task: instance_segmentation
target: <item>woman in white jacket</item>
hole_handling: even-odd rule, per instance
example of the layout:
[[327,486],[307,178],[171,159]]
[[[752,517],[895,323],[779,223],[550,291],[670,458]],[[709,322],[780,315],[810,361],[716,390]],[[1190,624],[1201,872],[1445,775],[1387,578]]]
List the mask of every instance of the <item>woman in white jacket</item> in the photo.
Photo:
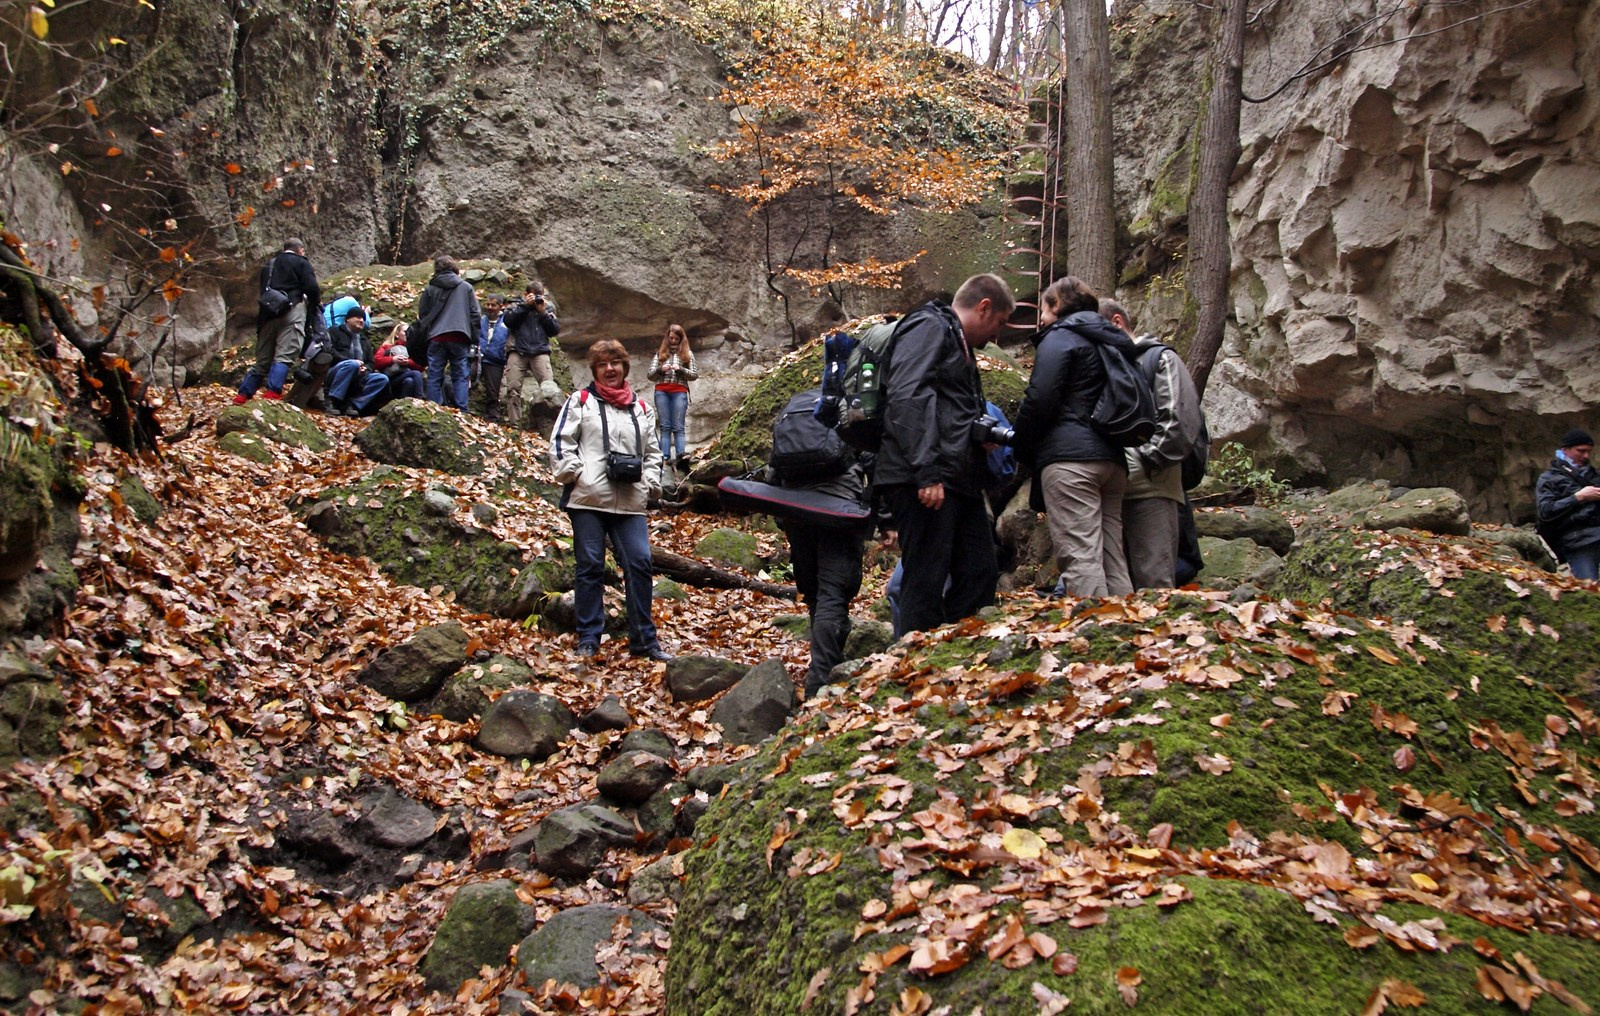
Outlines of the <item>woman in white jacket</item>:
[[567,398],[551,434],[551,451],[556,482],[565,485],[561,505],[571,519],[576,566],[575,597],[580,658],[597,657],[604,624],[603,594],[605,546],[608,537],[624,574],[630,654],[664,662],[672,658],[660,646],[651,614],[653,570],[645,513],[648,499],[661,493],[662,454],[656,440],[656,418],[649,406],[634,393],[626,380],[631,363],[623,345],[613,340],[600,340],[589,349],[588,360],[595,381]]

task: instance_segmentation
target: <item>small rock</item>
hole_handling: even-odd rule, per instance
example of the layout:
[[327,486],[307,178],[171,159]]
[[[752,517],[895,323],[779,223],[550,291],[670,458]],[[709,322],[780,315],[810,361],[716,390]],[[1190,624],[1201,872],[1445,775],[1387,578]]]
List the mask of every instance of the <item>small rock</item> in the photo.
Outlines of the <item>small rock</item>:
[[500,515],[494,505],[484,502],[473,504],[471,511],[471,515],[480,526],[488,526],[494,524]]
[[525,757],[541,760],[554,754],[574,728],[576,722],[570,708],[554,697],[526,690],[513,690],[501,696],[484,713],[476,745],[483,750],[506,757]]
[[380,846],[404,849],[419,846],[433,836],[438,824],[438,817],[430,807],[391,790],[386,790],[369,796],[363,801],[361,825],[369,841]]
[[448,676],[457,670],[466,662],[469,637],[458,623],[452,621],[422,629],[407,642],[383,652],[358,675],[358,680],[391,698],[412,703],[433,694]]
[[776,734],[793,714],[798,703],[793,683],[780,660],[768,660],[752,668],[717,705],[712,714],[712,720],[722,726],[725,739],[734,744],[756,744]]
[[652,937],[661,926],[647,914],[634,909],[596,903],[559,911],[537,930],[523,939],[517,950],[517,962],[528,984],[542,984],[548,979],[589,988],[599,984],[599,969],[595,961],[596,949],[613,939],[619,919],[629,920],[630,952],[648,956],[656,950]]
[[536,909],[521,902],[517,895],[517,885],[508,879],[464,885],[451,900],[420,969],[429,987],[435,990],[452,991],[468,978],[475,977],[482,966],[496,967],[504,964],[511,947],[519,941],[536,920]]
[[681,892],[682,878],[675,870],[679,860],[675,855],[667,855],[635,871],[628,885],[627,898],[629,903],[637,905],[677,899]]
[[447,517],[453,515],[456,507],[456,501],[454,497],[436,489],[430,489],[425,492],[423,502],[424,509],[430,513],[438,516]]
[[715,657],[686,655],[677,657],[666,665],[666,681],[668,689],[675,702],[695,702],[709,699],[738,683],[749,669],[748,665]]
[[633,719],[616,695],[609,695],[593,709],[583,715],[579,721],[580,728],[586,732],[595,733],[606,730],[624,730],[633,724]]
[[604,797],[625,804],[642,804],[671,782],[675,775],[672,764],[661,756],[645,751],[629,751],[605,766],[596,777],[597,788]]
[[584,804],[563,809],[550,813],[534,827],[534,850],[536,867],[550,874],[574,878],[584,877],[603,861],[608,848],[631,844],[637,832],[633,823],[610,809],[594,804]]
[[626,753],[636,751],[648,752],[669,760],[676,759],[678,755],[677,745],[664,733],[650,728],[642,728],[628,732],[622,739],[619,745],[619,753]]

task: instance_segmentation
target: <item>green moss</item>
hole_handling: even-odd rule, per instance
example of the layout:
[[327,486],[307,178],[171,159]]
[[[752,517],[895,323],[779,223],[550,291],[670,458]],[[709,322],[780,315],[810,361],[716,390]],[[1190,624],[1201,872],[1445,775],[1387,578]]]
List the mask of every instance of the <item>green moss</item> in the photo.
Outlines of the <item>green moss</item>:
[[[216,432],[219,439],[225,439],[231,434],[246,433],[280,444],[307,449],[314,452],[323,452],[332,448],[332,442],[316,425],[306,413],[282,401],[254,399],[243,405],[229,406],[219,414],[216,424]],[[228,441],[218,441],[225,447],[229,447]]]
[[820,385],[823,366],[822,342],[815,339],[782,361],[756,385],[706,452],[704,457],[765,464],[771,452],[771,427],[783,407],[794,394]]
[[753,535],[737,529],[719,527],[697,541],[694,549],[696,556],[723,566],[740,568],[750,572],[758,571],[762,567],[757,540]]
[[426,509],[424,494],[408,490],[401,480],[369,477],[357,485],[324,491],[323,501],[336,504],[338,524],[324,527],[323,539],[334,551],[367,557],[396,580],[426,589],[438,586],[454,591],[457,601],[470,609],[503,614],[515,605],[520,584],[518,574],[524,565],[522,550],[482,529],[463,527]]
[[56,470],[52,454],[48,448],[35,442],[29,434],[4,419],[0,419],[0,580],[12,580],[27,574],[50,538],[52,512],[51,491]]
[[219,438],[218,445],[224,451],[264,465],[269,465],[274,461],[275,457],[267,442],[257,435],[244,432],[231,432]]

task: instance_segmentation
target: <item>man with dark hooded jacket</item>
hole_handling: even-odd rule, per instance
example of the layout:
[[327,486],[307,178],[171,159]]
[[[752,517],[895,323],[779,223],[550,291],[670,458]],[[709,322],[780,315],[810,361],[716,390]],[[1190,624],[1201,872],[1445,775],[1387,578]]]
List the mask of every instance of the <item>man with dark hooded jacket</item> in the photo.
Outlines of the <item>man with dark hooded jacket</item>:
[[905,567],[895,636],[959,620],[994,602],[998,571],[990,521],[984,499],[986,476],[985,450],[973,436],[973,425],[984,413],[986,403],[973,351],[996,339],[1016,304],[1011,291],[997,275],[977,275],[963,283],[949,307],[934,300],[908,315],[896,330],[884,381],[883,436],[872,479],[894,519]]
[[504,386],[507,423],[514,429],[521,428],[524,403],[522,392],[525,379],[531,378],[543,389],[547,386],[554,390],[550,338],[559,334],[560,326],[543,284],[535,279],[529,283],[521,301],[513,303],[506,311],[504,319],[508,334],[508,342]]
[[1134,362],[1138,355],[1131,337],[1100,315],[1098,296],[1078,278],[1070,276],[1052,283],[1040,297],[1040,323],[1034,367],[1015,420],[1015,452],[1033,469],[1033,506],[1045,510],[1066,593],[1077,596],[1122,595],[1133,591],[1124,553],[1121,508],[1128,478],[1124,450],[1106,439],[1087,422],[1107,380],[1097,346],[1110,346]]
[[1574,578],[1593,580],[1600,576],[1600,474],[1590,462],[1594,440],[1586,430],[1574,428],[1563,435],[1550,467],[1538,479],[1536,489],[1538,528],[1560,558],[1568,563]]
[[[469,355],[473,338],[480,334],[481,309],[473,288],[459,273],[459,263],[452,257],[441,255],[434,259],[435,274],[419,297],[418,311],[421,334],[428,338],[426,397],[431,401],[464,410],[467,404],[469,384]],[[449,399],[445,398],[444,375],[447,362],[450,373]]]
[[259,315],[254,364],[242,379],[233,404],[244,404],[260,390],[264,399],[281,400],[284,385],[293,366],[301,357],[305,344],[309,309],[320,305],[321,291],[314,271],[306,256],[303,240],[291,237],[285,241],[284,248],[262,269],[259,286],[264,293],[268,286],[282,292],[290,299],[288,308],[276,316]]

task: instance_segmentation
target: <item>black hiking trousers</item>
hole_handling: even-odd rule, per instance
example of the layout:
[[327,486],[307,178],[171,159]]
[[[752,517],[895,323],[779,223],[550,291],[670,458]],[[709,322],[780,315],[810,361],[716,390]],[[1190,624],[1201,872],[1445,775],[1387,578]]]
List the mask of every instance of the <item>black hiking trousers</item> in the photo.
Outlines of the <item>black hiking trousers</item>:
[[807,699],[828,682],[832,669],[844,659],[844,647],[851,629],[849,607],[862,585],[862,535],[832,529],[822,529],[792,520],[783,520],[783,527],[789,541],[796,585],[807,606],[810,623],[811,655],[805,686]]

